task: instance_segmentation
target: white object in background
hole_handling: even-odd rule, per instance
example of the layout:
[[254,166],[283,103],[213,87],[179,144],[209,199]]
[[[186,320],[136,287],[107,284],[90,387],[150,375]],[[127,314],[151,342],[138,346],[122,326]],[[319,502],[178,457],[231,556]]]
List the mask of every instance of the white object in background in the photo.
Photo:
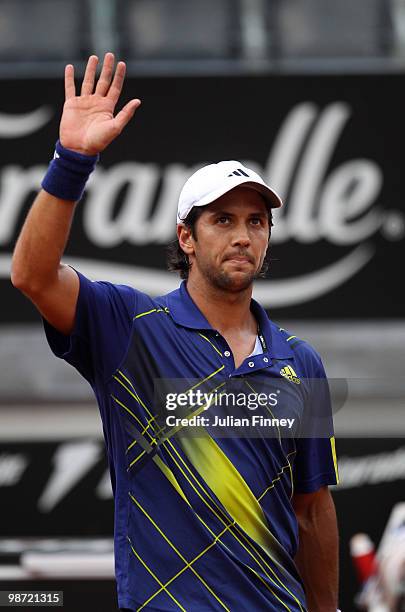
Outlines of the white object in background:
[[47,554],[31,552],[27,552],[22,555],[21,560],[21,567],[32,575],[32,577],[67,578],[78,578],[85,579],[90,578],[97,579],[114,578],[114,557],[113,553],[98,554],[88,554],[84,553],[78,554],[64,553],[54,554]]

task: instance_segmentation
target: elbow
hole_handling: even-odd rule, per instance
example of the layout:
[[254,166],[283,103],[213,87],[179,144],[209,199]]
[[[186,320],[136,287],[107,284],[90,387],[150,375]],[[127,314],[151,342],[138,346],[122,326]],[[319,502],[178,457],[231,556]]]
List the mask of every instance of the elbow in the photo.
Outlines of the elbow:
[[19,268],[13,264],[15,263],[12,263],[10,278],[12,285],[17,289],[23,292],[24,292],[24,288],[26,287],[27,281],[27,280],[22,273],[22,271],[18,269]]
[[32,295],[33,295],[33,290],[30,286],[27,280],[27,279],[24,278],[14,274],[12,274],[11,277],[11,282],[15,289],[16,289],[28,297]]
[[15,254],[14,255],[11,265],[10,278],[12,284],[15,288],[24,293],[28,290],[29,284],[29,275],[26,266],[22,265],[22,261],[19,261]]
[[38,294],[41,290],[37,282],[33,282],[35,279],[30,278],[30,276],[27,272],[12,264],[10,279],[13,286],[18,290],[28,297],[32,297]]
[[41,276],[35,273],[31,270],[27,268],[23,268],[12,264],[10,279],[13,286],[33,301],[39,298],[46,293],[55,281],[55,275],[47,271]]

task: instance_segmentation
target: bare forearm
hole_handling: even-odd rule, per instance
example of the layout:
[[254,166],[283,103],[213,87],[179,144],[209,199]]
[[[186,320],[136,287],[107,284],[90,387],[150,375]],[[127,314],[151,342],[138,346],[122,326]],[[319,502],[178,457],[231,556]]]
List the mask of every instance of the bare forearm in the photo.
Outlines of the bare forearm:
[[336,612],[338,601],[338,534],[335,507],[329,493],[320,501],[316,500],[307,507],[306,512],[297,513],[299,528],[299,548],[295,561],[303,579],[306,591],[309,612]]
[[63,253],[68,239],[75,209],[75,203],[59,199],[41,190],[34,202],[28,214],[15,247],[12,264],[12,280],[13,284],[23,290],[28,288],[34,292],[41,289],[55,280]]
[[[87,63],[80,93],[76,95],[74,65],[68,64],[65,69],[65,100],[59,130],[59,141],[56,146],[56,154],[42,183],[47,191],[41,191],[35,200],[24,223],[14,251],[11,276],[12,284],[30,299],[44,318],[56,329],[68,336],[74,328],[80,284],[78,273],[60,262],[70,233],[76,202],[80,200],[87,180],[97,161],[99,154],[120,134],[140,105],[140,99],[132,99],[115,115],[115,108],[120,96],[125,76],[126,67],[124,62],[119,62],[114,70],[114,54],[106,53],[99,78],[96,83],[97,56],[91,56]],[[52,196],[48,192],[56,193],[60,198]]]

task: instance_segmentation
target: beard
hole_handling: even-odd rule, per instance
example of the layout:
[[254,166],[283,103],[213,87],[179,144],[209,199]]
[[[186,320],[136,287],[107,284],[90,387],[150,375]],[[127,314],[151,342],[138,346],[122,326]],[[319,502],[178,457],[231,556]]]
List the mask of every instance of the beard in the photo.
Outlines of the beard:
[[200,266],[200,270],[202,274],[211,285],[217,289],[225,291],[237,293],[243,291],[244,291],[252,286],[254,280],[260,276],[261,265],[257,270],[252,270],[244,272],[240,271],[229,272],[223,269],[216,269],[211,266]]

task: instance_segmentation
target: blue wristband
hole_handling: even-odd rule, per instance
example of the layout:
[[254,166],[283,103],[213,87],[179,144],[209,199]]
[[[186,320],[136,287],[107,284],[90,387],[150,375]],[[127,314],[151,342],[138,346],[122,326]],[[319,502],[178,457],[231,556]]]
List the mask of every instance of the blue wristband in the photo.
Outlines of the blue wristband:
[[54,159],[50,163],[46,174],[41,185],[44,190],[58,198],[71,201],[78,201],[82,197],[88,177],[94,169],[99,158],[99,155],[92,156],[81,154],[65,148],[61,144],[59,139],[56,144]]

